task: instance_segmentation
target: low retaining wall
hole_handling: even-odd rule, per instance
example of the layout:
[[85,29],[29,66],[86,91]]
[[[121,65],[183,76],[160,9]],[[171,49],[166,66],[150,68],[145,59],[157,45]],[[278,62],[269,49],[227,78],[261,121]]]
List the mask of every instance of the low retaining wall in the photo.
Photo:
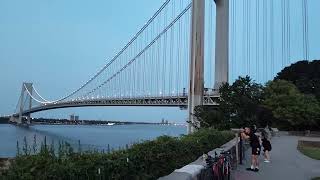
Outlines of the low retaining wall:
[[[195,161],[179,169],[177,169],[169,175],[159,178],[159,180],[191,180],[204,179],[203,177],[207,172],[206,167],[205,169],[206,164],[202,157],[202,156]],[[232,156],[232,162],[233,168],[235,168],[238,162],[238,146],[239,140],[238,136],[227,143],[223,145],[219,148],[217,148],[207,153],[209,154],[209,155],[214,157],[215,152],[219,155],[222,150],[226,151],[230,151]]]
[[279,133],[282,135],[287,135],[296,136],[300,136],[315,137],[320,137],[320,132],[318,131],[280,131]]
[[298,143],[298,147],[304,146],[311,147],[315,147],[320,148],[320,141],[313,141],[299,140]]

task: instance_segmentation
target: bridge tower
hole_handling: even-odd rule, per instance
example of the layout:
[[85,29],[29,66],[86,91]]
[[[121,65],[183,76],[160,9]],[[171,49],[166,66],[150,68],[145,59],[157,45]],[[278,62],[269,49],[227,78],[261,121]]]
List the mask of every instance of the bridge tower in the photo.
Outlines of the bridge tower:
[[226,82],[228,82],[229,70],[229,0],[215,0],[216,6],[216,29],[215,56],[215,76],[214,89],[218,90],[221,85]]
[[188,128],[188,133],[194,132],[195,128],[194,126],[199,126],[198,122],[194,114],[194,108],[199,105],[203,105],[204,77],[204,30],[205,8],[205,0],[193,0],[192,3],[191,31],[190,59],[189,84],[188,110],[189,121]]
[[[204,45],[205,9],[205,0],[193,0],[192,3],[191,34],[190,57],[189,91],[188,104],[188,117],[189,115],[188,133],[191,133],[195,131],[195,126],[201,126],[194,115],[194,108],[199,105],[203,105],[204,83]],[[219,89],[222,83],[228,82],[228,64],[229,34],[229,0],[215,0],[216,6],[216,45],[215,68],[215,76],[214,89]]]
[[[32,99],[30,95],[32,95],[33,89],[33,84],[31,83],[23,83],[20,98],[19,110],[19,114],[18,118],[14,118],[17,124],[22,124],[22,120],[23,116],[22,112],[24,111],[24,100],[25,96],[26,96],[28,103],[28,109],[31,109],[32,105]],[[31,116],[29,113],[27,116],[27,124],[30,124],[31,120]]]

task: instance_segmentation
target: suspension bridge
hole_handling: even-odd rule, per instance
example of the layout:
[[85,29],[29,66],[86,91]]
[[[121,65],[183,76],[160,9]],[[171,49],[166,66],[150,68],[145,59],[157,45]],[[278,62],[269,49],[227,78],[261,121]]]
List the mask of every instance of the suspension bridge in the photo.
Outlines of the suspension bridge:
[[[215,98],[219,98],[217,90],[222,83],[231,82],[238,76],[249,75],[254,79],[260,82],[265,82],[273,78],[276,73],[284,67],[298,60],[310,60],[309,30],[310,16],[309,9],[315,1],[309,0],[257,0],[253,1],[245,0],[166,0],[160,7],[124,47],[97,72],[78,88],[64,96],[54,100],[49,100],[43,97],[32,83],[23,83],[19,100],[15,111],[10,120],[18,124],[25,123],[30,123],[30,115],[36,112],[61,108],[93,106],[154,106],[179,107],[188,109],[189,121],[196,125],[197,119],[193,116],[195,107],[199,105],[216,106]],[[188,132],[194,131],[193,126],[189,125]]]

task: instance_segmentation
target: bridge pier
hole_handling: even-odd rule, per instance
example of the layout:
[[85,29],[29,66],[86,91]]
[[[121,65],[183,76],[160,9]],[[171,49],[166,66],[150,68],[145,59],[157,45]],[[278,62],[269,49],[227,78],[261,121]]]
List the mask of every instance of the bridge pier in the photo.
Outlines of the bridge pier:
[[[9,120],[9,121],[13,123],[17,123],[18,125],[19,119],[19,117],[16,117],[12,115]],[[20,125],[21,123],[22,122],[19,123]]]
[[194,115],[195,114],[194,109],[195,107],[203,104],[204,78],[204,30],[205,8],[205,0],[192,0],[192,17],[191,28],[190,63],[189,85],[188,108],[189,123],[188,124],[188,133],[191,133],[195,131],[195,126],[200,126],[200,125],[197,119]]
[[30,125],[31,123],[31,114],[28,114],[27,116],[27,120],[26,124]]

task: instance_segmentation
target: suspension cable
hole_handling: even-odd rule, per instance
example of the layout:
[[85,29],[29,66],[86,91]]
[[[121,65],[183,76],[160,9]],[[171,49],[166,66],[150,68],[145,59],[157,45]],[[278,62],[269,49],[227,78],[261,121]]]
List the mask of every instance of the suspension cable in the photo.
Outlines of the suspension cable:
[[171,0],[166,0],[162,5],[155,13],[140,30],[135,35],[118,53],[104,66],[92,77],[85,83],[82,85],[77,89],[71,93],[57,100],[51,101],[48,102],[52,102],[50,103],[62,101],[72,96],[88,85],[91,82],[95,79],[106,69],[127,49],[144,31],[162,11],[168,5]]
[[29,90],[24,83],[24,87],[26,91],[31,98],[37,102],[41,103],[42,104],[48,103],[46,102],[44,102],[37,99],[30,93],[32,92],[29,92]]
[[[114,78],[120,73],[127,68],[130,64],[134,62],[143,54],[161,37],[166,34],[166,33],[181,17],[190,9],[192,4],[190,3],[173,21],[162,31],[144,48],[132,59],[119,70],[110,77],[105,81],[101,84],[105,84]],[[95,88],[91,91],[86,94],[87,95],[91,94],[92,93],[98,89],[98,88],[99,87]]]

